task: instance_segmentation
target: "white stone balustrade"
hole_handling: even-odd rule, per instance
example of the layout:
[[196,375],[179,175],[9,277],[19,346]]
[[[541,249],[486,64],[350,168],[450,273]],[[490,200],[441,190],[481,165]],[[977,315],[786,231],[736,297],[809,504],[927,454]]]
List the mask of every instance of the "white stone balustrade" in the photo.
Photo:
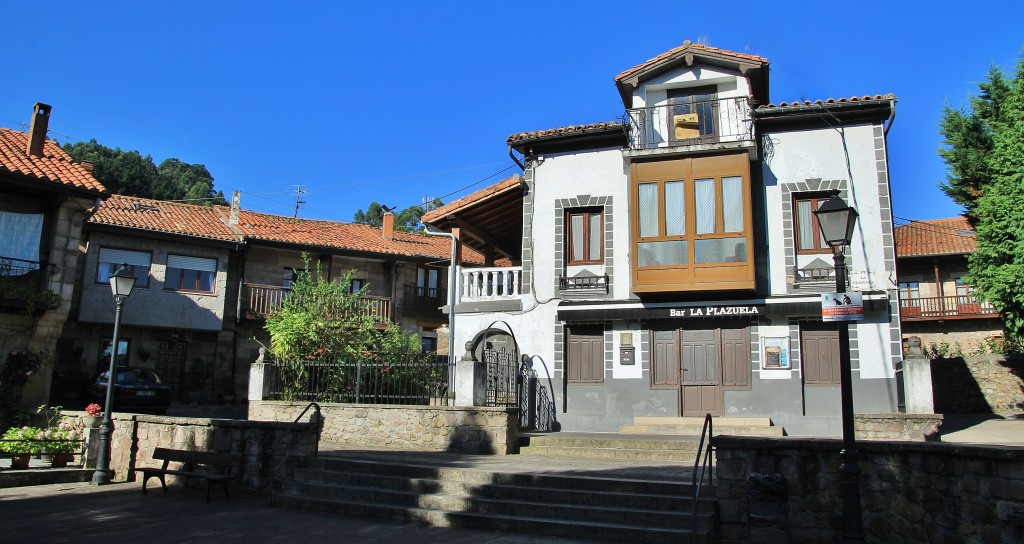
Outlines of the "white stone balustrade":
[[522,267],[494,267],[461,269],[461,275],[460,302],[473,302],[516,299],[520,296]]

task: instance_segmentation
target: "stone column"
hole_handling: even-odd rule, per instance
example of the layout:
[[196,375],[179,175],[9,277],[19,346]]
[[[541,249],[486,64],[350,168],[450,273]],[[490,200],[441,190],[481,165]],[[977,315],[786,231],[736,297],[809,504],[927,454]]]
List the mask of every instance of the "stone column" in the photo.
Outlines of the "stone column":
[[456,364],[455,386],[455,406],[486,406],[486,363],[477,360],[472,352],[472,346],[467,344],[467,351]]
[[264,400],[266,388],[265,385],[265,375],[267,364],[265,361],[265,348],[259,347],[259,356],[256,361],[251,364],[250,368],[248,390],[248,415],[249,419],[254,419],[254,405],[257,405]]
[[909,348],[907,355],[903,362],[903,375],[906,412],[916,414],[934,414],[934,405],[931,372],[931,361],[924,356],[920,346],[920,338],[915,336],[908,339]]

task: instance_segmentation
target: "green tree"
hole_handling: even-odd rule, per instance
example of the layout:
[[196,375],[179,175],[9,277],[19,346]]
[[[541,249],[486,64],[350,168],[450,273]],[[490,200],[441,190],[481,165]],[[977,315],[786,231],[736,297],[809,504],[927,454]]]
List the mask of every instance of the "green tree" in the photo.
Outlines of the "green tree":
[[1024,339],[1024,209],[1021,205],[1024,200],[1024,55],[1019,59],[1013,79],[999,78],[1006,83],[999,91],[999,100],[992,103],[993,117],[996,121],[990,124],[992,131],[992,147],[984,159],[988,177],[981,185],[972,207],[975,218],[976,250],[968,259],[969,274],[967,279],[981,297],[991,302],[1002,317],[1007,334],[1014,340]]
[[[305,271],[300,271],[293,281],[291,293],[279,308],[268,315],[265,326],[270,338],[269,351],[281,366],[285,392],[294,395],[302,390],[307,375],[307,364],[312,361],[353,360],[372,360],[390,355],[419,353],[419,338],[402,330],[397,324],[389,322],[382,331],[364,298],[367,286],[355,293],[351,292],[352,272],[339,281],[323,281],[319,262],[314,268],[305,255]],[[340,375],[335,377],[339,383],[343,381]]]
[[223,193],[214,189],[212,176],[204,165],[186,163],[175,158],[169,158],[156,167],[151,156],[144,156],[137,150],[126,151],[116,148],[112,149],[92,139],[90,141],[65,144],[63,148],[74,160],[91,162],[94,166],[94,176],[104,184],[111,193],[163,200],[207,200],[212,203],[226,204]]
[[943,138],[943,143],[938,152],[948,166],[946,181],[940,184],[940,188],[955,202],[964,207],[966,217],[973,224],[977,219],[975,208],[977,200],[992,177],[990,158],[994,145],[994,137],[1004,127],[1013,123],[1012,112],[1005,104],[1014,82],[1007,79],[1000,69],[993,67],[988,72],[986,81],[979,84],[979,95],[970,97],[969,107],[957,110],[946,104],[939,131]]
[[[414,205],[396,213],[394,219],[394,227],[396,231],[409,232],[416,232],[424,228],[419,218],[427,212],[423,205]],[[353,215],[353,222],[381,228],[385,211],[383,206],[376,201],[372,201],[365,212],[361,208]],[[443,205],[442,199],[435,197],[430,204],[430,209],[434,209]]]

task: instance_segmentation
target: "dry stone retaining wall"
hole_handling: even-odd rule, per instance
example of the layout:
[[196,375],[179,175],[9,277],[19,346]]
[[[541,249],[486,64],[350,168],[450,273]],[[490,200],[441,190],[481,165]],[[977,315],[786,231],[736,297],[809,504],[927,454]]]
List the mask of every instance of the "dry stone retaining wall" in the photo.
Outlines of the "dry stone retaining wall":
[[[1016,543],[1024,542],[1024,448],[913,442],[857,442],[861,469],[860,492],[867,543],[957,543],[961,542]],[[789,492],[788,501],[793,542],[836,542],[840,541],[842,503],[839,472],[841,440],[831,439],[758,438],[728,436],[715,438],[717,460],[716,471],[719,506],[719,537],[723,540],[746,541],[748,512],[746,478],[753,472],[781,473],[787,480]],[[786,542],[781,521],[771,526],[753,528],[751,542]]]
[[[113,414],[114,430],[111,439],[111,467],[114,481],[136,481],[135,468],[161,466],[162,461],[154,461],[152,456],[155,448],[160,447],[175,449],[243,454],[240,480],[243,487],[253,491],[263,491],[269,486],[272,471],[276,470],[287,452],[290,460],[317,453],[316,430],[308,423],[232,420],[154,416],[127,414]],[[90,429],[85,465],[94,468],[98,450],[98,429]],[[80,417],[77,413],[64,412],[67,416]]]
[[1024,409],[1024,356],[982,355],[963,358],[937,359],[931,361],[932,386],[936,413],[1006,413]]
[[[321,407],[323,418],[322,440],[344,443],[351,446],[433,450],[477,454],[515,454],[518,427],[517,410],[506,408],[478,407],[418,406],[323,403]],[[249,401],[249,420],[292,421],[308,404],[280,401]]]

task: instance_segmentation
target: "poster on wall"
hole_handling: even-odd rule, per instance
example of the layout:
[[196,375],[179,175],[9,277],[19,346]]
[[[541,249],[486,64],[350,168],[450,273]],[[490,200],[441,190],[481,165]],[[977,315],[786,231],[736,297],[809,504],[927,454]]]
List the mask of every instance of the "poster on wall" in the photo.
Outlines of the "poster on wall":
[[789,337],[767,337],[763,339],[763,346],[762,369],[767,370],[790,370],[789,345]]

